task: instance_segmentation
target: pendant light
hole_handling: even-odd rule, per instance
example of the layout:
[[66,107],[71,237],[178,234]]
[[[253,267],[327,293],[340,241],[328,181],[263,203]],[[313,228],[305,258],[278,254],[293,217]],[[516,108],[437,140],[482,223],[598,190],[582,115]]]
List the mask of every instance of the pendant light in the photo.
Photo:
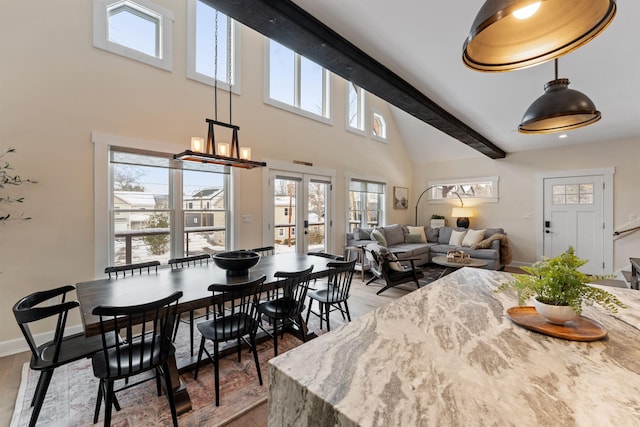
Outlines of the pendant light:
[[594,38],[604,30],[613,19],[616,13],[616,0],[486,0],[476,17],[463,47],[463,62],[471,69],[490,72],[516,70],[545,62],[563,55],[581,46]]
[[[218,54],[218,13],[216,9],[215,17],[214,60],[214,119],[205,119],[208,126],[208,132],[206,142],[200,137],[191,137],[191,149],[172,156],[177,160],[217,164],[248,169],[266,166],[266,162],[251,161],[251,147],[240,147],[238,137],[239,126],[232,125],[232,92],[231,69],[231,24],[227,28],[227,64],[229,91],[229,123],[218,121],[218,88],[217,84]],[[231,129],[232,134],[231,143],[221,142],[216,143],[215,132],[216,127]]]
[[558,79],[558,59],[555,59],[555,79],[545,84],[545,93],[533,102],[526,111],[518,128],[519,133],[542,134],[566,131],[589,125],[600,120],[601,114],[591,99],[581,92],[568,88],[569,80],[565,78]]

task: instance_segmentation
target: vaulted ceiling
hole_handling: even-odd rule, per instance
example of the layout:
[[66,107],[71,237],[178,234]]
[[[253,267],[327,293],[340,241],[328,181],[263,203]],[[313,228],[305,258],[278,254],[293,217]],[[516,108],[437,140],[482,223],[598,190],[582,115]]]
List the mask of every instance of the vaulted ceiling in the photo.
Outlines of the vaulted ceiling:
[[[588,95],[602,113],[602,120],[592,125],[568,132],[567,138],[559,139],[558,134],[524,135],[516,131],[526,108],[543,93],[544,84],[554,78],[553,62],[521,70],[504,73],[481,73],[468,69],[461,61],[462,46],[475,15],[485,1],[481,0],[466,0],[455,2],[415,1],[390,2],[386,0],[306,0],[282,1],[250,0],[209,0],[212,5],[247,25],[293,48],[314,61],[313,54],[334,60],[327,63],[315,60],[343,77],[348,78],[391,103],[395,121],[413,158],[432,158],[436,152],[440,161],[486,155],[492,158],[500,158],[511,152],[531,150],[554,146],[633,138],[640,136],[639,108],[637,102],[640,97],[640,46],[636,20],[640,19],[640,2],[633,0],[618,0],[618,14],[609,27],[598,37],[579,49],[559,59],[559,77],[570,78],[570,87]],[[296,31],[313,28],[314,18],[333,30],[317,30],[307,39]],[[371,72],[379,77],[372,80]]]

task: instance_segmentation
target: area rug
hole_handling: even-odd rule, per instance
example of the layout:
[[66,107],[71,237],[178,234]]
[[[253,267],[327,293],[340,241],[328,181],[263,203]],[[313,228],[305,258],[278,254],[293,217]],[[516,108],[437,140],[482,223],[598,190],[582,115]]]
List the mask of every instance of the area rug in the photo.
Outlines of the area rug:
[[[241,363],[237,362],[237,354],[222,357],[220,364],[220,407],[215,407],[215,392],[213,366],[209,364],[202,365],[197,380],[193,379],[192,373],[181,374],[192,402],[193,410],[178,417],[180,426],[221,426],[268,400],[268,360],[273,357],[273,340],[269,339],[257,345],[264,385],[259,385],[252,354],[247,350],[243,350]],[[94,377],[90,359],[84,359],[56,369],[38,420],[38,425],[49,426],[86,426],[92,424],[99,381]],[[170,410],[166,396],[157,396],[155,381],[149,381],[116,394],[123,410],[112,412],[112,427],[157,426],[172,425]],[[27,426],[31,415],[30,403],[37,383],[38,373],[30,370],[27,362],[23,367],[22,380],[16,401],[11,427]],[[301,340],[290,334],[286,334],[278,342],[279,354],[303,344]],[[182,326],[175,347],[188,350],[188,327]],[[313,315],[308,328],[317,335],[327,332],[320,329]],[[98,424],[102,424],[104,419],[104,408],[103,404]],[[343,324],[337,318],[334,327]],[[116,389],[123,384],[116,383]]]

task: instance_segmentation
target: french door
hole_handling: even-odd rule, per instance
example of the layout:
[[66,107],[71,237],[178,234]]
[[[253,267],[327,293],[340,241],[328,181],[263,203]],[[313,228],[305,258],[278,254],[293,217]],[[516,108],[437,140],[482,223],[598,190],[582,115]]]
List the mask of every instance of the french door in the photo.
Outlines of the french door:
[[270,211],[272,214],[266,228],[268,236],[265,240],[272,239],[276,253],[286,253],[329,252],[331,247],[330,242],[332,220],[330,216],[332,211],[331,206],[332,177],[328,176],[314,175],[289,171],[271,170],[269,178],[269,191],[271,203]]

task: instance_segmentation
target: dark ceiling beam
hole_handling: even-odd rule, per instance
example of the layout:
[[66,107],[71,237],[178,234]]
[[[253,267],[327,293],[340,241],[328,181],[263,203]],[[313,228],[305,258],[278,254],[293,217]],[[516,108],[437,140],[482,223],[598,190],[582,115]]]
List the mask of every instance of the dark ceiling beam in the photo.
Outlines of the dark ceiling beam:
[[201,0],[223,13],[300,54],[347,80],[352,82],[373,94],[485,155],[493,159],[505,158],[506,153],[479,133],[445,110],[403,79],[292,2],[287,0]]

